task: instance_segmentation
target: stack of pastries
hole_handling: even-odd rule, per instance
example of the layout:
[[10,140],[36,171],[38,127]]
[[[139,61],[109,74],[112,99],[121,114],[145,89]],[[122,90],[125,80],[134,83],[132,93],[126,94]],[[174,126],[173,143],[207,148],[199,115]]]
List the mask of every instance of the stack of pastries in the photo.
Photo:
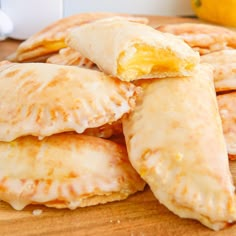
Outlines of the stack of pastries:
[[[217,66],[209,65],[210,53],[200,57],[200,45],[194,46],[172,32],[165,33],[170,26],[160,26],[157,30],[147,25],[145,19],[126,16],[108,16],[71,27],[60,38],[60,21],[57,30],[50,25],[47,30],[57,31],[51,41],[39,32],[24,42],[10,59],[14,62],[1,62],[0,67],[0,153],[0,199],[9,203],[16,209],[22,209],[29,204],[40,204],[60,208],[67,207],[71,209],[117,200],[121,200],[138,191],[142,191],[147,183],[157,199],[169,209],[180,217],[196,219],[206,226],[214,230],[222,229],[236,220],[236,201],[229,163],[226,143],[220,114],[215,89],[216,83]],[[50,48],[50,53],[43,53],[44,61],[32,63],[37,58],[42,59],[40,53],[35,56],[40,43],[43,49]],[[228,36],[219,45],[233,46]],[[218,83],[220,88],[230,84],[225,80]],[[57,47],[58,37],[63,40],[63,46]],[[27,63],[21,63],[27,51]],[[50,42],[51,47],[43,47],[44,42]],[[229,103],[222,99],[218,99],[219,104]],[[214,48],[214,53],[218,53],[217,46],[206,49]],[[124,142],[115,137],[124,137]]]

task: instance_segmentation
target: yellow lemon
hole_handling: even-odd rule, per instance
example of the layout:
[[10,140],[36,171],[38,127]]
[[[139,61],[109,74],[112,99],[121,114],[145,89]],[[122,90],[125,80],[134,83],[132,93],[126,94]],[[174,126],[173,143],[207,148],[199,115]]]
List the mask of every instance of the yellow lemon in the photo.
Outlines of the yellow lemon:
[[219,24],[223,25],[228,26],[236,27],[236,0],[217,0],[219,1],[213,0],[191,0],[193,9],[198,17],[201,19]]

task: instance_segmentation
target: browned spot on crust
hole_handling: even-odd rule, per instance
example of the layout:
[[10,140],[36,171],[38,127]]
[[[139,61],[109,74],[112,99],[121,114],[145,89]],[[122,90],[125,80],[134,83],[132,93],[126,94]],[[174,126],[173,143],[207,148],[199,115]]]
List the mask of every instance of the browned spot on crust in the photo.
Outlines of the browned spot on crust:
[[[23,80],[28,77],[34,77],[32,76],[36,73],[32,70],[29,70],[25,72],[21,75],[20,75],[18,80],[20,81]],[[21,71],[20,70],[19,68],[17,72]]]
[[7,190],[5,185],[4,185],[7,179],[6,177],[5,177],[1,179],[0,182],[0,191],[2,192],[6,192]]
[[176,121],[172,121],[171,126],[172,128],[176,128],[180,127],[180,122]]
[[112,96],[111,99],[114,103],[115,104],[118,106],[121,106],[122,104],[123,103],[119,100],[121,99],[116,98],[118,97]]
[[188,190],[186,186],[185,185],[181,192],[182,195],[186,195]]
[[55,107],[55,109],[51,110],[50,111],[51,120],[56,121],[58,116],[57,114],[61,114],[59,115],[62,116],[63,121],[67,121],[68,119],[69,114],[68,116],[68,114],[63,107],[59,106]]
[[44,192],[47,193],[48,193],[52,185],[52,183],[53,181],[49,179],[46,179],[45,181],[45,185]]
[[230,154],[228,154],[229,159],[234,161],[235,159],[236,161],[236,155]]
[[33,109],[33,108],[34,107],[32,103],[31,105],[29,105],[26,116],[27,117],[31,116]]
[[68,178],[77,178],[78,176],[78,174],[77,174],[72,171],[68,174]]
[[56,75],[52,81],[48,83],[48,87],[55,87],[59,85],[61,85],[64,83],[62,82],[68,81],[68,70],[64,69],[65,68],[60,68],[58,71],[57,75]]
[[147,160],[149,156],[150,156],[158,152],[160,150],[158,148],[156,149],[151,150],[153,149],[147,149],[143,152],[141,156],[141,160]]
[[38,83],[34,81],[28,81],[23,85],[24,89],[23,92],[27,94],[28,95],[33,94],[37,91],[35,90],[38,90],[40,86],[39,83]]
[[72,185],[68,185],[68,189],[71,194],[71,196],[77,196],[78,195],[75,191]]
[[12,70],[6,73],[5,76],[5,77],[9,78],[7,77],[11,78],[9,77],[15,77],[20,71],[20,69],[14,69],[16,70]]

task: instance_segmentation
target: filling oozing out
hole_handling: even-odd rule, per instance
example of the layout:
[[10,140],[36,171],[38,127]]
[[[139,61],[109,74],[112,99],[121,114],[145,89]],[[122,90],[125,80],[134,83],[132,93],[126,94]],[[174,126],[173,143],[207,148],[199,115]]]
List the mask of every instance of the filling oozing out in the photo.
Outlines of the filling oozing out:
[[124,52],[121,53],[118,58],[118,65],[117,70],[118,76],[122,78],[127,81],[135,80],[137,78],[151,74],[155,75],[160,76],[161,73],[174,73],[178,71],[183,68],[187,70],[191,70],[196,65],[189,61],[178,58],[176,56],[170,49],[157,48],[144,44],[134,44]]
[[45,47],[46,48],[53,51],[56,50],[60,50],[58,49],[65,48],[67,46],[63,40],[59,41],[49,42],[44,45]]

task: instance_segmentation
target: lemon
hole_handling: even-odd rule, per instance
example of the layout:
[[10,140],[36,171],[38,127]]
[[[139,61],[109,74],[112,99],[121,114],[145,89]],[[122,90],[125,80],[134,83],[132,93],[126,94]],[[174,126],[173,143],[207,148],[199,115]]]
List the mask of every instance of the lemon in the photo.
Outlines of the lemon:
[[192,4],[192,7],[198,17],[201,19],[215,23],[223,25],[228,26],[236,27],[236,0],[223,0],[225,1],[220,0],[216,1],[217,0],[191,0]]

